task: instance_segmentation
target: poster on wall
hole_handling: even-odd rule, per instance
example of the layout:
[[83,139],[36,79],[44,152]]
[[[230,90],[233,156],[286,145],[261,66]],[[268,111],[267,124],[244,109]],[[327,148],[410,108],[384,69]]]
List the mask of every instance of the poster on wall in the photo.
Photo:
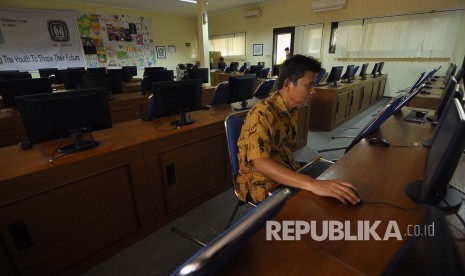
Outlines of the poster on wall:
[[104,66],[113,67],[117,67],[134,65],[142,67],[154,65],[156,60],[153,42],[151,23],[151,18],[118,14],[96,14],[78,13],[77,19],[77,23],[88,67],[99,67]]
[[60,68],[85,66],[85,58],[80,37],[77,28],[74,12],[67,10],[47,10],[25,9],[0,8],[0,70],[10,70],[33,71],[43,68],[52,67]]

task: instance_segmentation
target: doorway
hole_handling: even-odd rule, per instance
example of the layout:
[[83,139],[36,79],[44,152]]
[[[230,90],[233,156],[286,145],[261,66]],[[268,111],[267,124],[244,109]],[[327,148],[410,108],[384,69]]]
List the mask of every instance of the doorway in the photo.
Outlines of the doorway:
[[290,51],[290,55],[293,55],[294,42],[294,38],[295,28],[293,27],[285,27],[281,28],[273,28],[273,65],[282,64],[286,59],[286,55],[285,48],[289,47]]

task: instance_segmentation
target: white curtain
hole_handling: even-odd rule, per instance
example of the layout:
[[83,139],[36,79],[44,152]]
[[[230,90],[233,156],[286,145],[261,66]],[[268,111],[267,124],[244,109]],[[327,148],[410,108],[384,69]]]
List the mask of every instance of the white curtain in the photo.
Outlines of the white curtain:
[[349,21],[339,22],[337,31],[336,40],[336,49],[335,56],[339,58],[348,58],[359,57],[361,46],[363,30],[363,20],[355,20],[353,21]]
[[296,26],[295,29],[294,50],[294,54],[300,54],[320,59],[321,57],[321,49],[323,28],[323,24],[311,24],[313,25]]
[[211,36],[209,39],[209,51],[220,51],[223,57],[234,58],[241,58],[239,59],[245,58],[245,31],[240,33],[235,33],[216,36]]
[[422,50],[422,57],[441,58],[451,58],[458,35],[463,15],[463,11],[450,11],[448,12],[442,12],[429,14],[429,18],[428,19],[430,27],[426,32]]

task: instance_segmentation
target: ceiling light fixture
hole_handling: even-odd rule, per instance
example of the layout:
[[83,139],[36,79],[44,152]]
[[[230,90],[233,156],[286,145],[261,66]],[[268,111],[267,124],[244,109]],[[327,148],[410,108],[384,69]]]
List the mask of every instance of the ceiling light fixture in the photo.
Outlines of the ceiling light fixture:
[[178,0],[182,2],[192,3],[196,4],[198,2],[195,0]]

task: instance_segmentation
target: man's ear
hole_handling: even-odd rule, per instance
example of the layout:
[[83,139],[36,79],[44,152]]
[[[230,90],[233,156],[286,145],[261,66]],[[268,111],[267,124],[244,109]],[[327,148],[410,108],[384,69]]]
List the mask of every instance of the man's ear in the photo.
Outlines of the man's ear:
[[286,79],[284,82],[284,86],[285,88],[292,87],[294,86],[291,80],[290,79]]

